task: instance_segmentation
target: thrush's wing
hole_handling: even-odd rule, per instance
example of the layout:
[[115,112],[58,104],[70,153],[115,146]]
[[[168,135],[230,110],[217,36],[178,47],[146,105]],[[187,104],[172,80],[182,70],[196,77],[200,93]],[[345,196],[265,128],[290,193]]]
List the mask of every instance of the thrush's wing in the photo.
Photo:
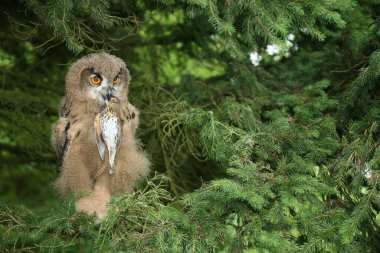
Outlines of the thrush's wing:
[[99,153],[100,156],[103,161],[104,157],[106,146],[104,141],[102,137],[102,135],[100,123],[100,114],[98,114],[95,119],[94,124],[94,129],[96,142]]
[[116,140],[116,157],[118,153],[120,148],[120,144],[122,137],[122,130],[121,121],[119,117],[117,123],[118,125],[117,126],[118,132]]

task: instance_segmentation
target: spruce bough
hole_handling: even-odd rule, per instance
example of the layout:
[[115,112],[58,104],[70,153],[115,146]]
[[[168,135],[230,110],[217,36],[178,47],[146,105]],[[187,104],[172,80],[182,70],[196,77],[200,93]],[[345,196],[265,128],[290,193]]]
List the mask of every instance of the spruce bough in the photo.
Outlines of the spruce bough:
[[[8,37],[0,45],[0,76],[4,78],[4,91],[0,92],[0,120],[1,175],[5,180],[1,193],[17,188],[17,182],[7,183],[26,175],[31,179],[47,175],[42,181],[25,185],[31,192],[55,177],[53,152],[48,146],[49,126],[55,119],[55,109],[62,92],[60,84],[66,70],[57,66],[72,59],[71,53],[86,53],[103,49],[117,48],[119,56],[129,59],[133,80],[130,98],[142,111],[140,136],[152,160],[156,173],[133,193],[114,197],[109,204],[109,216],[101,221],[74,211],[74,198],[65,199],[59,206],[33,208],[7,203],[9,196],[3,193],[5,200],[0,205],[0,251],[51,252],[131,252],[376,252],[380,250],[379,225],[380,105],[379,94],[380,56],[378,1],[311,1],[265,2],[259,1],[144,1],[122,4],[116,1],[52,1],[28,1],[25,16],[10,11],[9,22],[0,22]],[[247,56],[254,51],[262,57],[258,66],[254,68]],[[280,49],[275,57],[265,52],[268,45],[277,45]],[[31,72],[40,80],[38,84],[29,77]],[[294,34],[295,40],[289,40],[289,34]],[[18,9],[20,3],[11,3]]]

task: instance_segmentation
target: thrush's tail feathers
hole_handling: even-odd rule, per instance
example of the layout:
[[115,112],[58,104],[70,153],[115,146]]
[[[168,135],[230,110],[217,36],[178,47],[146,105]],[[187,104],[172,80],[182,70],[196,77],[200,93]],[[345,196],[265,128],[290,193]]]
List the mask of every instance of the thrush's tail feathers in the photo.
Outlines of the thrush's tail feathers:
[[[110,172],[111,168],[110,170],[109,165],[106,161],[101,168],[96,172],[93,179],[96,180],[100,175],[104,173],[105,170],[106,172],[107,167]],[[110,174],[112,174],[111,172]]]

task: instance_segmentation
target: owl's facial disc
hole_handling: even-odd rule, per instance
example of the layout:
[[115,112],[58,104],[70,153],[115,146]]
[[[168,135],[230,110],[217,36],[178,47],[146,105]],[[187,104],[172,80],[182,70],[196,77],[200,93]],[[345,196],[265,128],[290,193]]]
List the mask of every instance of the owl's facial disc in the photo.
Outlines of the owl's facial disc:
[[82,72],[82,79],[85,86],[85,94],[89,99],[94,100],[100,105],[102,106],[113,97],[120,99],[126,90],[128,83],[129,79],[128,72],[124,69],[120,69],[119,73],[110,74],[112,73],[101,73],[97,71],[93,68],[88,68]]

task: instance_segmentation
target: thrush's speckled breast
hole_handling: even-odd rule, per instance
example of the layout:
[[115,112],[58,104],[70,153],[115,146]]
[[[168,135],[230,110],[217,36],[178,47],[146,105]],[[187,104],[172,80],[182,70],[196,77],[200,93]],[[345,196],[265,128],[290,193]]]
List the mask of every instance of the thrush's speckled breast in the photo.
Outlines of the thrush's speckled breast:
[[101,113],[97,115],[95,121],[95,125],[96,139],[100,156],[103,160],[104,156],[105,148],[107,148],[109,156],[109,164],[110,166],[109,173],[112,174],[115,172],[115,159],[117,155],[119,147],[121,136],[121,122],[119,117],[117,108],[119,106],[117,98],[112,97],[109,101],[106,102],[106,107]]

